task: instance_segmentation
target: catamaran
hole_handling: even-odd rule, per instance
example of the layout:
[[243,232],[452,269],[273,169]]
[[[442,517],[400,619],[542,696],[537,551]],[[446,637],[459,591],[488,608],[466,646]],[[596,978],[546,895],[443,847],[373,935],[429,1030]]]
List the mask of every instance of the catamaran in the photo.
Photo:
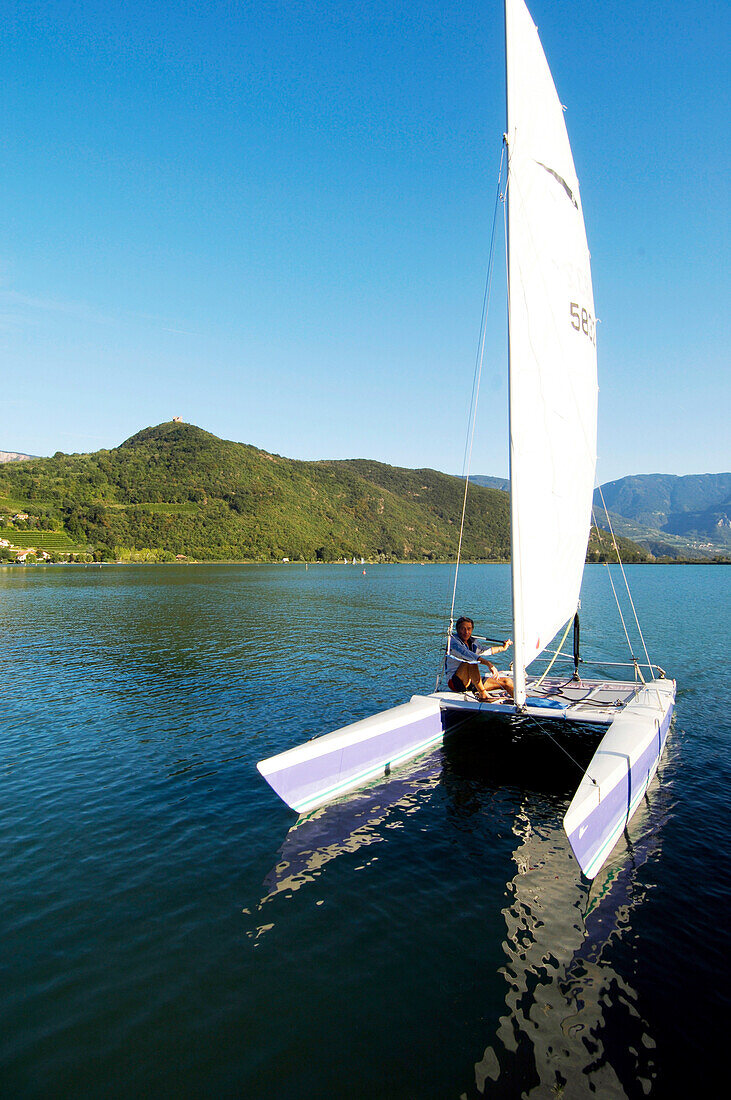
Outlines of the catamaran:
[[[640,630],[645,661],[632,657],[630,679],[584,679],[579,675],[578,618],[579,596],[591,525],[596,460],[597,396],[596,324],[589,255],[578,182],[561,106],[536,28],[523,0],[505,0],[507,127],[504,139],[507,169],[508,344],[511,526],[511,561],[514,697],[498,691],[486,701],[438,682],[435,691],[297,746],[257,764],[260,773],[288,805],[301,814],[322,806],[439,744],[454,715],[521,716],[543,723],[565,722],[607,728],[564,817],[564,827],[581,872],[592,879],[608,858],[655,775],[673,714],[676,683],[651,662]],[[573,624],[574,670],[570,679],[550,673]],[[549,663],[540,676],[530,668],[540,661]],[[557,650],[548,649],[563,630]]]

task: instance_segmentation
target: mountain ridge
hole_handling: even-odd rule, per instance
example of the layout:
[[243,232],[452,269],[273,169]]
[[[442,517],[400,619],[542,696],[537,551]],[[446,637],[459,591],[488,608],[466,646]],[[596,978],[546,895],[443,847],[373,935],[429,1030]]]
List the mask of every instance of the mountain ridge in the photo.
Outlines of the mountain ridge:
[[[698,550],[731,549],[731,472],[712,474],[669,475],[657,474],[631,475],[602,485],[601,491],[610,515],[622,517],[621,530],[644,528],[643,543],[666,544],[670,546],[688,543]],[[595,494],[595,505],[604,510],[598,490]]]
[[[195,425],[168,422],[136,432],[116,448],[85,454],[55,456],[0,466],[0,534],[15,545],[41,546],[53,536],[101,560],[303,560],[330,561],[362,556],[375,561],[436,561],[456,558],[464,488],[457,477],[430,469],[412,470],[364,459],[302,461],[271,454],[251,445],[223,440]],[[472,484],[464,532],[463,559],[503,562],[509,558],[509,497],[499,490]],[[628,560],[648,560],[646,552],[628,542],[623,546]],[[595,535],[588,552],[591,560],[598,560],[604,552]]]
[[[658,474],[629,475],[604,484],[594,492],[595,523],[606,531],[611,525],[615,533],[630,539],[643,546],[655,557],[707,559],[731,552],[731,473],[707,473],[682,475]],[[502,488],[509,492],[509,480],[487,475],[473,475],[470,480],[477,484]],[[605,517],[603,499],[607,504],[609,517]]]
[[27,460],[40,456],[35,456],[23,453],[6,451],[0,451],[0,464],[12,462],[18,462]]

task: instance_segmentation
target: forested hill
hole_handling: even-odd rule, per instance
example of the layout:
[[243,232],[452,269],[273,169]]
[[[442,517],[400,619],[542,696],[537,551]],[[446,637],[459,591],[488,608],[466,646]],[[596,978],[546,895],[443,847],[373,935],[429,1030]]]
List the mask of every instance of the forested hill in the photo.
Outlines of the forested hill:
[[[461,479],[432,470],[407,470],[365,460],[301,462],[274,455],[245,444],[224,441],[193,425],[169,422],[139,432],[116,448],[83,455],[61,455],[0,466],[0,533],[15,546],[54,546],[56,554],[90,552],[98,559],[174,560],[177,555],[197,560],[336,560],[362,556],[368,560],[451,560],[456,554],[463,490]],[[471,485],[462,555],[468,560],[506,560],[509,556],[509,503],[504,491]],[[645,552],[624,541],[628,560],[645,560]],[[595,559],[603,551],[592,543],[589,556]]]

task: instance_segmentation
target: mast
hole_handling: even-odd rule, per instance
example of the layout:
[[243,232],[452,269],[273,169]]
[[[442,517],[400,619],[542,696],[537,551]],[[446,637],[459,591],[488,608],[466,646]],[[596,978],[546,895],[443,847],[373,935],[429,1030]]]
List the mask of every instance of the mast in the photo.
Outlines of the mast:
[[521,592],[516,580],[516,572],[519,567],[519,528],[517,520],[517,498],[513,475],[514,460],[513,449],[513,417],[514,407],[511,380],[511,311],[510,292],[511,286],[510,273],[511,267],[510,244],[510,162],[511,156],[510,139],[510,107],[508,77],[508,0],[504,0],[505,82],[506,124],[504,139],[507,152],[507,171],[506,200],[507,208],[506,231],[508,360],[509,469],[510,495],[511,596],[514,653],[513,662],[514,699],[517,706],[523,706],[526,698],[526,680],[522,638],[519,627],[523,617],[519,610]]

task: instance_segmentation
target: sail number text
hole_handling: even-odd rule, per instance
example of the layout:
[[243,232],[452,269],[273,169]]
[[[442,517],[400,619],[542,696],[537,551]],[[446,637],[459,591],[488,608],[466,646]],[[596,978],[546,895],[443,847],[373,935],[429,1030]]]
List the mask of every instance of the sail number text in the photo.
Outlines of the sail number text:
[[581,332],[587,336],[596,345],[596,320],[586,308],[582,307],[576,302],[570,302],[570,308],[571,324],[577,332]]

